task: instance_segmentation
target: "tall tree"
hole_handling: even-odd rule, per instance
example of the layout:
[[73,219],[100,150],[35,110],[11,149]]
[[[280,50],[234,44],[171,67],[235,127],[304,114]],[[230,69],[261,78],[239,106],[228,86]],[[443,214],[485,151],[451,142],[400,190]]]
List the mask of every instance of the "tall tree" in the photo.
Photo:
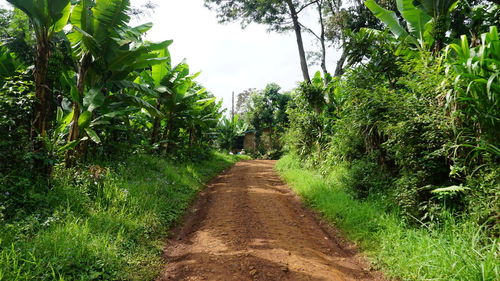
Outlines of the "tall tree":
[[[34,79],[35,83],[35,90],[37,101],[34,107],[34,117],[32,129],[32,137],[34,141],[34,151],[37,153],[44,153],[45,144],[41,138],[46,136],[48,128],[50,130],[50,117],[53,110],[52,102],[53,98],[49,87],[47,84],[47,77],[49,60],[51,48],[51,40],[54,34],[62,30],[66,24],[69,18],[71,5],[69,0],[6,0],[11,4],[25,13],[29,18],[35,34],[36,40],[36,53]],[[48,172],[47,166],[43,162],[35,164],[45,172]],[[43,156],[38,158],[43,160]]]
[[271,31],[283,32],[293,30],[295,34],[299,53],[301,70],[305,81],[310,82],[310,79],[302,35],[302,26],[299,20],[300,13],[309,6],[317,3],[319,0],[272,0],[264,1],[242,0],[230,0],[226,1],[218,0],[205,0],[205,6],[211,9],[216,8],[220,22],[227,22],[240,20],[244,28],[251,22],[268,25],[268,30]]
[[[349,59],[351,56],[352,48],[359,48],[353,38],[354,33],[366,27],[370,28],[381,29],[384,27],[380,22],[368,9],[363,3],[362,1],[353,1],[352,5],[344,8],[341,0],[329,0],[324,4],[325,8],[325,33],[326,39],[339,48],[342,48],[342,52],[335,69],[334,76],[339,76],[344,73],[344,69],[352,64]],[[380,2],[383,7],[395,7],[395,0],[382,0]]]
[[236,114],[240,115],[244,115],[247,112],[248,108],[248,101],[251,95],[257,91],[257,90],[253,88],[249,88],[241,92],[237,95],[236,110]]
[[326,36],[326,22],[325,13],[331,1],[325,0],[318,0],[315,4],[318,15],[319,33],[310,28],[302,24],[301,25],[303,28],[317,39],[319,43],[321,48],[320,56],[320,65],[322,70],[324,74],[328,73],[326,62],[327,43]]
[[[137,76],[137,72],[149,68],[154,65],[165,61],[169,58],[159,57],[154,51],[165,48],[172,42],[166,41],[158,43],[144,42],[140,39],[153,25],[149,23],[133,27],[128,26],[130,18],[128,14],[130,5],[129,0],[81,0],[73,9],[70,20],[74,30],[68,35],[74,54],[74,59],[77,63],[77,72],[76,87],[72,85],[72,95],[73,103],[72,122],[68,137],[69,143],[79,144],[82,136],[88,135],[91,139],[95,133],[89,130],[88,126],[90,122],[97,114],[95,110],[103,106],[106,98],[112,95],[116,98],[143,108],[155,114],[159,114],[158,110],[149,104],[123,92],[124,88],[132,88],[147,92],[155,96],[158,94],[133,82]],[[77,152],[69,150],[66,156],[66,165],[71,166],[78,153],[85,152],[84,146],[77,145]]]

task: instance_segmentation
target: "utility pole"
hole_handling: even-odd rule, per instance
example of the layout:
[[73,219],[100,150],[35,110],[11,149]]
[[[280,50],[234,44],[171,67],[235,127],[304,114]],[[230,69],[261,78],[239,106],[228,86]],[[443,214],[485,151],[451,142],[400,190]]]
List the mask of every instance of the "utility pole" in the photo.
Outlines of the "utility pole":
[[231,116],[231,120],[235,119],[234,118],[235,113],[234,110],[234,90],[232,93],[232,101]]

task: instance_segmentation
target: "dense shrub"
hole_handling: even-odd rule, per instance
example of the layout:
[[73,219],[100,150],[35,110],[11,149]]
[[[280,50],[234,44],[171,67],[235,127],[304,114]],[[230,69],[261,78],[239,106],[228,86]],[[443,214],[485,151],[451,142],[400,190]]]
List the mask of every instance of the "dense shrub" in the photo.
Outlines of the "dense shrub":
[[[457,113],[463,118],[465,113],[456,112],[452,114],[446,106],[446,96],[456,85],[446,77],[444,61],[423,53],[415,58],[407,58],[392,66],[399,77],[373,76],[373,60],[348,71],[336,85],[337,96],[344,98],[339,115],[328,114],[339,109],[326,102],[321,111],[315,111],[310,96],[319,94],[315,90],[307,94],[311,87],[299,87],[287,112],[291,121],[286,140],[290,151],[300,156],[303,164],[308,167],[314,167],[326,175],[334,166],[348,163],[347,179],[350,190],[358,198],[380,196],[387,199],[387,204],[397,207],[414,223],[440,223],[441,213],[447,210],[458,214],[470,212],[470,206],[476,205],[473,197],[488,198],[488,202],[498,202],[498,198],[491,196],[498,187],[492,182],[498,182],[498,174],[487,173],[492,181],[482,184],[479,174],[469,172],[484,165],[490,169],[497,165],[486,150],[475,162],[469,162],[467,154],[475,150],[455,143],[470,123],[457,123]],[[477,222],[491,220],[495,213],[493,205],[483,206],[489,209],[473,219]]]

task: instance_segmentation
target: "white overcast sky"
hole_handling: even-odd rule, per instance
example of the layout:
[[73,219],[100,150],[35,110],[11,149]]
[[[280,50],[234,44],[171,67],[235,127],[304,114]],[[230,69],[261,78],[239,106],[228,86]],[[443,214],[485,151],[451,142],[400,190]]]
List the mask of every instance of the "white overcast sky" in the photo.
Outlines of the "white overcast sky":
[[[193,73],[201,71],[198,81],[217,97],[223,99],[225,108],[230,108],[232,92],[238,93],[249,88],[263,89],[267,83],[273,82],[282,86],[283,90],[292,90],[302,78],[295,36],[292,32],[286,34],[268,33],[265,26],[252,24],[243,30],[238,22],[222,25],[217,22],[216,14],[203,6],[203,0],[152,0],[158,5],[151,15],[142,19],[143,22],[153,21],[154,27],[147,33],[147,39],[153,41],[160,41],[170,39],[175,40],[170,49],[174,64],[186,59]],[[333,48],[329,48],[328,66],[332,72],[337,51]],[[319,48],[312,43],[313,39],[305,34],[305,43],[306,51],[315,51]],[[140,6],[145,0],[131,0],[133,6]],[[314,74],[318,67],[311,67],[310,75]],[[4,5],[6,1],[0,0],[0,4]]]

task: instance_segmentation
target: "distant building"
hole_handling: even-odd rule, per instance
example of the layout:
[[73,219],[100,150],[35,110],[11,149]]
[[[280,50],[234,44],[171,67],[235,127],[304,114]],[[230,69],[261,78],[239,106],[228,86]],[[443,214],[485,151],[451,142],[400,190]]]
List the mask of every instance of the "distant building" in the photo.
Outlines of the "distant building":
[[[241,147],[242,148],[238,147],[236,148],[243,149],[249,153],[253,152],[257,149],[256,136],[257,131],[255,130],[249,130],[244,132],[244,136],[238,138],[241,138],[241,140],[237,140],[237,144],[242,143]],[[272,139],[271,141],[272,129],[270,128],[266,128],[262,130],[262,132],[260,140],[262,146],[267,150],[271,149],[272,147]]]

